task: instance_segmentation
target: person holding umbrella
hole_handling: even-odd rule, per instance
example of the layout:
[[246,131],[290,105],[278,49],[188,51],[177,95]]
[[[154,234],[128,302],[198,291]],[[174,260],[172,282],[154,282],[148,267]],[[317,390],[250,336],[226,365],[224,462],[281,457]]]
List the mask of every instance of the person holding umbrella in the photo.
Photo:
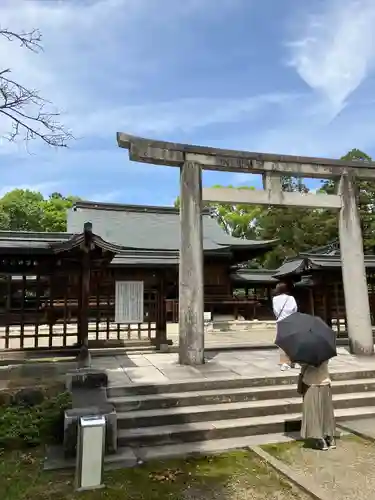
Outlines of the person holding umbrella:
[[331,388],[331,382],[328,369],[328,360],[337,355],[336,344],[336,334],[321,318],[311,315],[296,312],[281,320],[278,324],[277,336],[275,342],[289,357],[293,361],[302,365],[298,383],[298,391],[303,397],[303,412],[301,434],[304,439],[315,439],[316,447],[321,450],[327,450],[335,447],[335,421]]
[[303,396],[303,410],[301,432],[301,437],[306,440],[314,440],[316,448],[320,450],[325,451],[331,448],[336,448],[335,437],[336,428],[331,387],[331,382],[328,367],[328,361],[325,361],[317,367],[309,365],[303,365],[301,371],[299,389]]
[[[274,314],[276,318],[276,328],[278,328],[278,323],[290,315],[294,313],[298,310],[297,304],[293,296],[288,294],[288,286],[284,283],[278,283],[276,286],[275,295],[272,300],[273,310]],[[280,367],[282,371],[287,370],[291,368],[299,368],[299,365],[292,363],[290,359],[283,350],[280,350]]]

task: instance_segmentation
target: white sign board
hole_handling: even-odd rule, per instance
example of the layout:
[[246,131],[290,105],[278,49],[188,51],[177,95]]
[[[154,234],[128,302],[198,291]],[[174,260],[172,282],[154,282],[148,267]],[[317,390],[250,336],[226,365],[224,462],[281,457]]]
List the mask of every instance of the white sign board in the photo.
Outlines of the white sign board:
[[211,312],[204,312],[204,321],[207,322],[211,321],[212,319],[212,317]]
[[116,281],[115,296],[115,322],[120,324],[129,323],[144,323],[144,285],[143,281]]

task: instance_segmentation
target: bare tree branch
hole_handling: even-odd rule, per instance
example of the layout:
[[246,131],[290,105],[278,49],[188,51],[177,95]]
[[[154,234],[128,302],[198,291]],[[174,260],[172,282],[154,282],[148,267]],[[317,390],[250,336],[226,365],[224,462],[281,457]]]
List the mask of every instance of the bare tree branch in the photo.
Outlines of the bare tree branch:
[[[3,137],[11,141],[15,141],[21,137],[27,142],[33,139],[40,139],[48,145],[56,147],[66,147],[68,143],[73,137],[71,133],[65,129],[57,119],[60,114],[52,111],[47,107],[51,104],[41,96],[37,90],[28,88],[14,80],[10,76],[11,71],[8,67],[7,69],[0,70],[0,115],[11,121],[11,131]],[[41,41],[41,35],[40,31],[36,29],[29,32],[25,32],[17,33],[0,27],[0,36],[5,37],[9,41],[18,41],[20,45],[34,52],[38,52],[42,50]]]
[[17,33],[5,28],[0,28],[0,35],[8,39],[8,41],[18,41],[22,47],[25,47],[35,52],[39,52],[42,48],[41,42],[42,38],[41,32],[37,29],[33,29],[33,30],[29,32],[25,32]]

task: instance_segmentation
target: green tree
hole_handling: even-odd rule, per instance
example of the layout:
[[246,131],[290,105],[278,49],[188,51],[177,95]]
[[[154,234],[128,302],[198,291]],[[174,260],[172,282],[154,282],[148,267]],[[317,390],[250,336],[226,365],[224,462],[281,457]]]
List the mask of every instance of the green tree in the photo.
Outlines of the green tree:
[[1,198],[0,203],[2,210],[7,216],[4,221],[8,226],[3,228],[4,229],[15,231],[42,231],[43,210],[42,205],[44,199],[41,193],[29,190],[16,189],[7,193]]
[[[278,239],[279,243],[275,248],[263,256],[248,264],[254,267],[262,266],[272,269],[279,267],[286,258],[316,246],[322,246],[337,237],[337,218],[334,213],[324,210],[293,207],[268,207],[242,204],[215,204],[209,204],[213,214],[227,233],[240,238],[269,240]],[[305,193],[309,191],[302,179],[285,176],[282,179],[283,191]],[[254,187],[242,187],[253,191]],[[174,204],[179,207],[179,198]]]
[[42,223],[43,231],[52,232],[64,232],[67,228],[67,210],[73,206],[74,202],[79,200],[79,198],[72,196],[64,197],[59,193],[53,193],[50,197],[42,202],[43,216]]
[[[253,267],[262,266],[271,269],[279,267],[285,259],[316,246],[323,246],[338,237],[337,215],[333,212],[328,210],[293,207],[269,207],[249,205],[210,204],[212,212],[227,233],[240,238],[269,240],[278,239],[279,243],[274,249],[248,264]],[[305,193],[310,192],[302,180],[286,176],[282,178],[283,191]],[[244,187],[241,189],[254,189],[254,187]],[[180,206],[177,198],[175,205]],[[322,194],[326,192],[322,187]]]
[[[253,205],[237,204],[228,205],[230,204],[208,203],[206,206],[210,209],[212,214],[227,233],[235,237],[250,239],[256,239],[257,236],[256,231],[257,218],[261,211],[261,207]],[[178,196],[173,204],[177,209],[180,205],[180,199]],[[242,186],[238,189],[250,190],[254,190],[254,187]],[[213,188],[219,188],[224,186],[218,185],[214,185]],[[231,185],[225,187],[233,188],[233,186]]]
[[[280,266],[285,259],[316,246],[323,246],[337,237],[337,216],[332,212],[322,209],[315,209],[295,207],[269,207],[262,210],[257,220],[257,234],[258,238],[266,240],[273,239],[279,239],[279,244],[272,250],[259,259],[262,265],[267,268],[274,269]],[[308,193],[309,190],[302,180],[287,177],[283,179],[283,190],[290,192],[295,192]]]
[[41,231],[54,232],[62,232],[66,231],[66,214],[68,210],[78,198],[70,196],[66,198],[59,193],[53,193],[46,200],[40,192],[28,190],[16,189],[5,194],[0,200],[0,230],[25,231],[30,231],[37,232]]

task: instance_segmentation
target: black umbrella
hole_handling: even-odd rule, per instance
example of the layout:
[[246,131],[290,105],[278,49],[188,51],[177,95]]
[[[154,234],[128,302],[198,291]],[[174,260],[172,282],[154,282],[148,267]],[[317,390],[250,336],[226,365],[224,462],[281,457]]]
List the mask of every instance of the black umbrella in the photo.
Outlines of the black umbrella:
[[275,343],[288,355],[292,362],[317,366],[333,357],[337,355],[336,348],[336,334],[321,318],[314,316],[297,312],[289,316],[277,323],[277,334]]

